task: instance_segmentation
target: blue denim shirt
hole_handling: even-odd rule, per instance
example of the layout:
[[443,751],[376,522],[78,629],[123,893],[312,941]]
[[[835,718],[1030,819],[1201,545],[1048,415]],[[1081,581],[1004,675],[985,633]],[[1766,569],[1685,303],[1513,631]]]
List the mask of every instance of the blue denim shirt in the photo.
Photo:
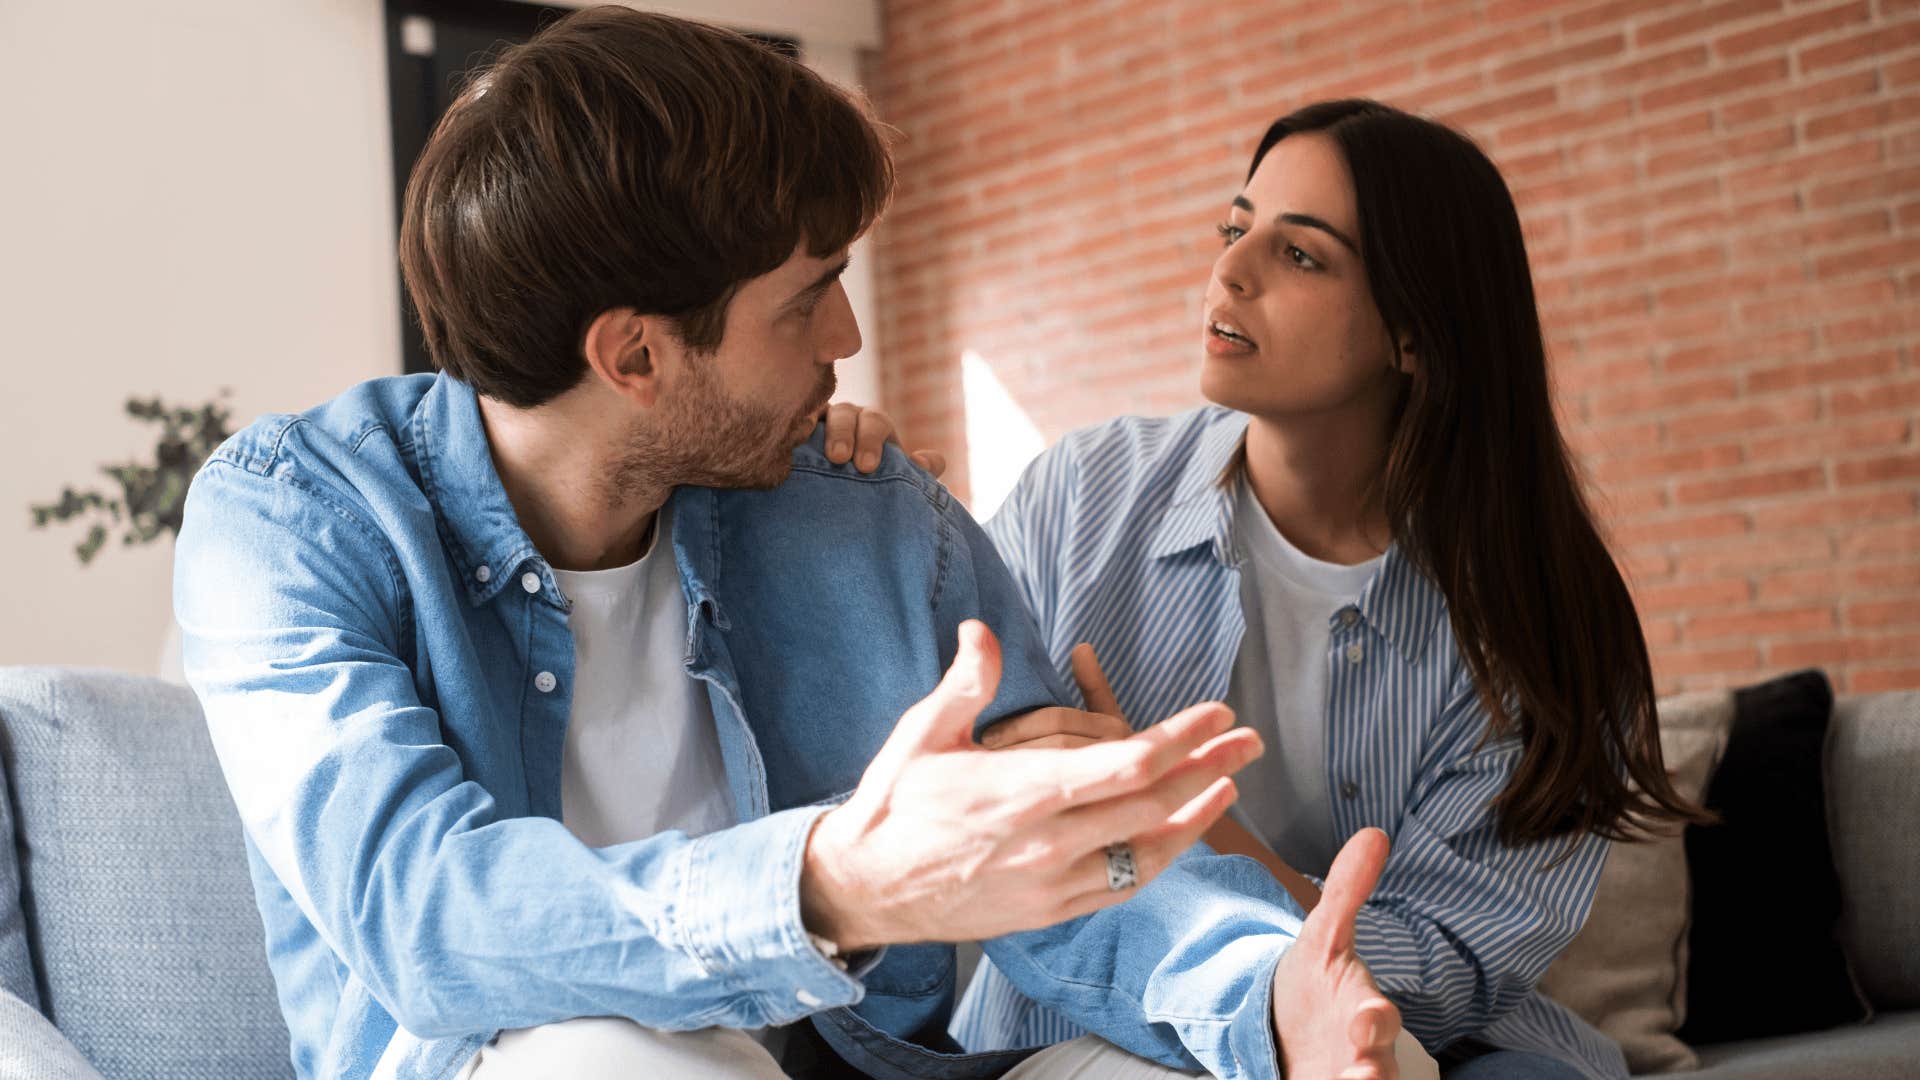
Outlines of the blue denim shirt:
[[[195,480],[177,549],[175,594],[189,680],[199,695],[239,813],[296,1070],[303,1077],[449,1077],[494,1033],[584,1016],[620,1016],[660,1029],[781,1025],[808,1017],[852,1064],[879,1077],[985,1077],[1006,1069],[1023,1053],[964,1054],[944,1033],[954,1000],[954,949],[941,943],[894,947],[851,975],[823,959],[804,934],[797,897],[802,855],[814,819],[851,790],[901,712],[931,689],[953,656],[960,620],[981,617],[1003,640],[1004,680],[982,723],[1067,699],[1008,574],[967,512],[895,451],[871,476],[827,463],[816,441],[796,451],[793,477],[773,492],[677,490],[673,546],[688,605],[685,668],[708,692],[739,825],[697,839],[672,831],[635,842],[590,849],[560,824],[561,763],[574,662],[566,599],[518,521],[496,474],[473,390],[442,375],[375,380],[305,414],[262,418],[222,446]],[[1126,904],[1055,927],[984,943],[1000,970],[1025,993],[1144,1057],[1231,1077],[1276,1075],[1268,1014],[1273,966],[1298,929],[1302,913],[1256,863],[1195,850]]]

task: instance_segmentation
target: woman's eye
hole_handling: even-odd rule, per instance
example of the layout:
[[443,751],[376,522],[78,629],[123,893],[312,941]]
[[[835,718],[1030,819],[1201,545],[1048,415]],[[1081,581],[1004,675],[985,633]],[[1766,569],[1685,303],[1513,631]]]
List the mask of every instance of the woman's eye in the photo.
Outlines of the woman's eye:
[[1245,229],[1226,223],[1216,224],[1215,230],[1223,242],[1223,246],[1230,246],[1238,239],[1245,234]]
[[1287,258],[1302,269],[1318,269],[1320,265],[1314,258],[1296,246],[1288,245],[1284,252]]

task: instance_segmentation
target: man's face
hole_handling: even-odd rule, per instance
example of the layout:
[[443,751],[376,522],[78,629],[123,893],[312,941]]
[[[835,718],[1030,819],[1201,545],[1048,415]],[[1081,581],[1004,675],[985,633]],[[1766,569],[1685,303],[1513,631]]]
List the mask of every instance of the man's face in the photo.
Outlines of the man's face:
[[720,346],[711,354],[695,353],[674,340],[655,359],[661,370],[662,390],[647,435],[633,449],[633,467],[665,470],[674,483],[719,487],[770,488],[784,481],[790,470],[791,452],[811,434],[817,414],[835,390],[834,362],[860,351],[861,336],[839,276],[848,263],[844,252],[820,259],[807,254],[804,243],[780,268],[741,284],[728,307]]

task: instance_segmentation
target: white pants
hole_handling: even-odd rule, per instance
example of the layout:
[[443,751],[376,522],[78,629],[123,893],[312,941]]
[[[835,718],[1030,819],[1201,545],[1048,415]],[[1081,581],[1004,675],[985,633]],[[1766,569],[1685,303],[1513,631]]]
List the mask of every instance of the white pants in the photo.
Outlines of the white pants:
[[[504,1031],[461,1071],[457,1080],[545,1080],[554,1076],[576,1080],[617,1080],[692,1077],[734,1080],[786,1080],[771,1052],[750,1034],[736,1029],[710,1028],[687,1032],[662,1032],[615,1018],[584,1018],[534,1028]],[[1204,1075],[1171,1069],[1133,1055],[1091,1035],[1046,1048],[1007,1073],[1004,1080],[1167,1080]],[[1402,1080],[1437,1080],[1437,1065],[1404,1030],[1396,1047]]]
[[[545,1080],[555,1077],[583,1080],[664,1080],[671,1078],[712,1078],[730,1080],[786,1080],[771,1052],[751,1035],[735,1029],[711,1028],[687,1032],[663,1032],[615,1018],[584,1018],[534,1028],[505,1031],[481,1050],[459,1075],[457,1080]],[[1169,1080],[1203,1075],[1170,1069],[1130,1054],[1094,1036],[1086,1036],[1041,1051],[1006,1074],[1005,1080]]]

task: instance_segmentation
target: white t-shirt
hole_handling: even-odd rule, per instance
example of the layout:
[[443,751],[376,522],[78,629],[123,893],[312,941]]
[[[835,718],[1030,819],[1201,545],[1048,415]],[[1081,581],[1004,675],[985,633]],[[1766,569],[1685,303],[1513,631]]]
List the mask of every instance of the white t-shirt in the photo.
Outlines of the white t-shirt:
[[572,605],[569,621],[575,644],[574,686],[562,760],[562,822],[583,843],[596,847],[637,840],[674,828],[694,837],[733,825],[735,818],[705,686],[686,672],[687,607],[672,548],[670,509],[661,508],[651,548],[633,564],[603,571],[554,571],[557,583]]
[[1227,699],[1241,723],[1257,729],[1268,744],[1266,753],[1235,777],[1241,795],[1233,810],[1241,823],[1300,872],[1324,877],[1338,848],[1333,832],[1326,755],[1330,619],[1355,603],[1380,564],[1380,557],[1351,567],[1322,561],[1304,554],[1280,533],[1244,481],[1238,482],[1232,539],[1240,562],[1240,591],[1246,631],[1234,664]]

